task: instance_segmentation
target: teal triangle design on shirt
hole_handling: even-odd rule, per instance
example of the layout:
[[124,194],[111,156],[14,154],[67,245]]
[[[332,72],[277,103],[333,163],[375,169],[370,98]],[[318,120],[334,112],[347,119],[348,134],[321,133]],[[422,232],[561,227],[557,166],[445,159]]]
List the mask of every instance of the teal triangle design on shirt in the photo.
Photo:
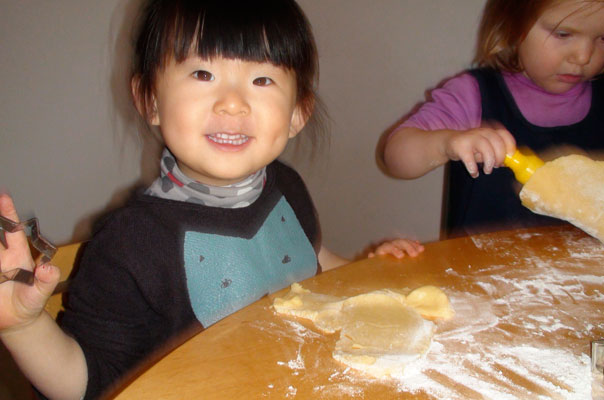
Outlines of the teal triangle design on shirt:
[[293,283],[313,276],[317,270],[317,260],[315,252],[290,205],[283,196],[270,213],[257,233],[250,239],[189,231],[185,233],[184,246],[184,261],[187,285],[193,310],[198,320],[206,327],[257,300],[268,293],[272,293]]

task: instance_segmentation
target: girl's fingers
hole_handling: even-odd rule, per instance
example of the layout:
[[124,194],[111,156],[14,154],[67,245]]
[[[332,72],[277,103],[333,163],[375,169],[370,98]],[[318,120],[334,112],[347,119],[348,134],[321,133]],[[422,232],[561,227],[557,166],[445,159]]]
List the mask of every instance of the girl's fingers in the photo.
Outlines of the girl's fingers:
[[370,259],[376,255],[387,255],[389,254],[397,258],[403,258],[406,254],[413,258],[418,255],[425,249],[419,242],[405,239],[398,239],[393,241],[387,242],[377,247],[375,251],[369,254]]
[[[30,250],[27,237],[23,229],[12,233],[4,231],[7,247],[0,245],[0,270],[5,271],[17,268],[22,268],[34,271],[34,279],[33,286],[18,282],[7,282],[0,285],[0,330],[16,329],[29,323],[37,318],[43,310],[48,299],[52,294],[60,278],[60,269],[47,263],[34,269],[34,263]],[[0,194],[0,215],[15,222],[19,222],[18,214],[12,199],[7,194]]]
[[390,254],[398,258],[400,258],[404,255],[400,249],[392,244],[392,242],[388,242],[382,244],[376,248],[375,253],[377,255],[385,255]]
[[462,154],[464,155],[460,155],[460,160],[462,161],[466,168],[468,172],[473,178],[477,178],[479,174],[476,159],[474,154]]
[[56,286],[60,280],[61,273],[59,268],[49,263],[38,266],[34,271],[35,275],[35,283],[42,294],[47,297],[51,296]]
[[424,250],[424,247],[419,242],[415,241],[406,240],[402,240],[399,246],[403,248],[409,256],[414,257],[418,255]]
[[0,194],[0,215],[12,220],[12,221],[19,222],[18,215],[11,197],[6,194]]
[[[8,247],[6,248],[0,244],[0,271],[4,271],[19,267],[28,269],[33,268],[33,261],[25,233],[21,230],[11,233],[4,231],[0,233],[4,235]],[[15,222],[19,222],[18,214],[11,197],[5,194],[0,194],[0,215]]]
[[491,142],[487,140],[484,140],[479,143],[477,150],[481,154],[483,162],[483,172],[487,175],[491,173],[495,165],[495,153]]
[[461,133],[453,138],[447,145],[447,154],[451,160],[459,160],[463,162],[469,174],[474,178],[479,176],[478,164],[483,164],[483,170],[486,175],[492,173],[493,169],[502,165],[505,159],[506,154],[512,154],[516,147],[515,140],[511,134],[502,126],[493,127],[489,126],[474,129]]
[[12,309],[5,308],[3,311],[7,313],[10,317],[4,316],[5,318],[1,325],[5,328],[10,327],[17,327],[28,323],[38,317],[43,310],[49,298],[52,294],[60,279],[60,272],[59,268],[50,264],[46,264],[36,267],[34,272],[35,277],[33,286],[14,282],[9,284],[13,287],[13,292],[10,296],[14,299],[11,303]]
[[505,153],[510,155],[514,153],[516,149],[516,143],[515,139],[511,133],[505,129],[498,129],[497,132],[502,140],[503,140],[505,148]]
[[490,138],[490,145],[492,146],[494,158],[493,163],[494,161],[494,167],[500,167],[503,163],[505,159],[507,152],[506,145],[502,137],[501,137],[496,130],[495,133]]

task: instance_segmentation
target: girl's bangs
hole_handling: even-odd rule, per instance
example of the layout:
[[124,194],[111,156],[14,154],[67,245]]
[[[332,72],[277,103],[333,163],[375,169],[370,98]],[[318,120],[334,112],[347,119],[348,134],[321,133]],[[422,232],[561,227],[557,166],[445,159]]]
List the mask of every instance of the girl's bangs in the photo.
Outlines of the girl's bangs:
[[297,19],[291,13],[285,13],[277,7],[254,7],[255,0],[238,3],[237,11],[227,7],[206,7],[201,10],[181,10],[173,17],[169,35],[164,35],[163,52],[164,59],[173,56],[177,62],[181,62],[189,56],[194,54],[202,58],[210,59],[218,56],[227,58],[258,62],[269,62],[275,65],[290,69],[294,69],[307,66],[310,61],[306,53],[310,46],[299,32],[301,27]]

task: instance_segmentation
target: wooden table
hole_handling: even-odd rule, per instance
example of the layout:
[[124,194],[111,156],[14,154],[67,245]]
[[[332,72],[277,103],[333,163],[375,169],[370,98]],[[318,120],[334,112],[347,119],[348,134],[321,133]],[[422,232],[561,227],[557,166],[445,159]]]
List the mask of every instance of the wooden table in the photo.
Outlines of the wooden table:
[[432,346],[425,358],[407,367],[403,379],[377,380],[346,368],[330,357],[338,334],[322,335],[307,321],[277,316],[271,308],[272,298],[285,294],[286,289],[250,305],[190,339],[139,376],[115,398],[120,399],[330,399],[334,398],[397,399],[498,399],[529,398],[578,399],[599,398],[603,390],[601,374],[592,374],[590,366],[590,341],[604,337],[604,245],[570,226],[494,233],[427,244],[423,254],[413,259],[378,258],[359,261],[302,282],[303,286],[315,292],[344,296],[354,295],[381,288],[415,288],[428,283],[442,288],[451,299],[456,315],[452,320],[438,323]]

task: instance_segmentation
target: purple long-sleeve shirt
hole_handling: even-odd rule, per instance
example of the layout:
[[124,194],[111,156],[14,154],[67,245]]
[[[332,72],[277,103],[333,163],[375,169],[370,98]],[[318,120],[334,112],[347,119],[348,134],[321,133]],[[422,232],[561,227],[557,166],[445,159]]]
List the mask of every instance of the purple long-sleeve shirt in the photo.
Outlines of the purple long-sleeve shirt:
[[[592,89],[589,81],[579,84],[563,94],[552,94],[542,89],[521,73],[503,73],[504,80],[523,116],[532,124],[543,127],[550,127],[570,125],[580,121],[588,114],[591,104]],[[477,80],[468,73],[463,73],[446,81],[443,86],[432,91],[430,100],[423,104],[418,111],[407,119],[401,126],[418,128],[424,130],[435,130],[442,129],[465,130],[481,126],[481,98]]]

